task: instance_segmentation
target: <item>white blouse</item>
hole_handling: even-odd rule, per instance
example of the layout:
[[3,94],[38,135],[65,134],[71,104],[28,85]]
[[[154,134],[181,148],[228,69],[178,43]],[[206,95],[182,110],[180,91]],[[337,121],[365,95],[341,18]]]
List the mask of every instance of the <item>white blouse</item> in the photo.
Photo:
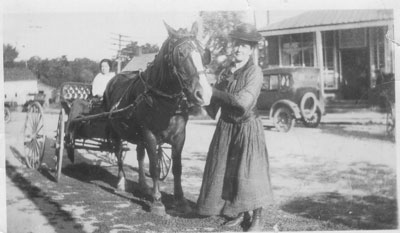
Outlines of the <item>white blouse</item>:
[[108,83],[115,75],[114,71],[109,73],[105,74],[100,73],[96,75],[97,76],[93,79],[92,86],[92,95],[95,96],[103,96],[103,94]]

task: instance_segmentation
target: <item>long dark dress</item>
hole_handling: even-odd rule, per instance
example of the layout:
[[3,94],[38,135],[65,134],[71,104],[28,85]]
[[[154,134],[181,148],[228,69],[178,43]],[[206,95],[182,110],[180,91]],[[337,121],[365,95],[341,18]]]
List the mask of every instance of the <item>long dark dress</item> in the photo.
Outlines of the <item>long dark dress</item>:
[[262,123],[258,116],[256,108],[256,102],[260,92],[263,80],[262,72],[260,68],[250,59],[246,65],[228,76],[227,83],[225,91],[231,94],[235,101],[227,103],[219,102],[213,97],[211,107],[221,105],[221,116],[217,124],[216,128],[208,153],[199,197],[197,203],[197,210],[200,215],[222,215],[233,216],[241,212],[252,210],[272,204],[273,200],[269,171],[268,155]]

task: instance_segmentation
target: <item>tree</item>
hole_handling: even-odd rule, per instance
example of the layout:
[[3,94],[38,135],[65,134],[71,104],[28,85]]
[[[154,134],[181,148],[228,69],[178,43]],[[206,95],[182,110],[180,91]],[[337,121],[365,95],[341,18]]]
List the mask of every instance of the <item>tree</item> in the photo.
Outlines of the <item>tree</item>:
[[40,77],[40,73],[39,68],[41,67],[39,67],[41,62],[41,58],[37,56],[34,56],[30,58],[27,62],[28,69],[30,69],[39,79]]
[[18,57],[19,53],[16,48],[10,45],[11,44],[4,45],[3,43],[3,63],[4,67],[13,67],[14,65],[14,60]]
[[228,11],[201,11],[200,15],[202,22],[203,32],[209,39],[204,45],[211,50],[211,56],[212,60],[209,66],[209,70],[214,73],[218,74],[221,69],[228,63],[229,59],[230,52],[231,47],[230,47],[228,35],[231,30],[233,30],[234,26],[240,23],[244,16],[244,12],[236,11],[238,12]]

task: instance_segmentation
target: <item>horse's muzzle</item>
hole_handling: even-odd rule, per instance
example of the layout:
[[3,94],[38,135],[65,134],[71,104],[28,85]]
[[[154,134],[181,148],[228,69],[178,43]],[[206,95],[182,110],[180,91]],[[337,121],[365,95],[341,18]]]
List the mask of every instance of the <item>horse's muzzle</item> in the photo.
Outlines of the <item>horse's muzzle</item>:
[[212,94],[212,89],[207,79],[205,74],[201,74],[199,77],[199,86],[200,86],[194,93],[194,97],[199,104],[201,106],[205,106],[210,104],[210,102]]

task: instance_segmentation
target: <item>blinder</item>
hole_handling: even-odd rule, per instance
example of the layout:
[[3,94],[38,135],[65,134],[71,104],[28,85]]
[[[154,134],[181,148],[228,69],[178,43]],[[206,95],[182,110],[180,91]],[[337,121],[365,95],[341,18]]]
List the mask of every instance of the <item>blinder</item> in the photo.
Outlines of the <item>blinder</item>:
[[[201,58],[203,65],[207,65],[210,63],[211,59],[211,52],[208,48],[204,49],[202,47],[193,37],[182,37],[175,41],[170,41],[173,43],[170,43],[169,47],[170,53],[169,51],[170,56],[168,62],[174,75],[177,77],[181,87],[182,91],[186,89],[187,80],[184,77],[184,76],[179,70],[174,62],[174,55],[176,50],[180,51],[180,46],[181,46],[186,43],[188,43],[193,51],[195,49],[201,54]],[[198,71],[197,69],[196,73],[192,74],[188,74],[188,76],[199,75],[203,74],[206,72],[203,70]],[[183,60],[189,59],[187,55]]]
[[203,65],[205,66],[210,64],[211,62],[211,52],[209,48],[205,48],[202,56]]

